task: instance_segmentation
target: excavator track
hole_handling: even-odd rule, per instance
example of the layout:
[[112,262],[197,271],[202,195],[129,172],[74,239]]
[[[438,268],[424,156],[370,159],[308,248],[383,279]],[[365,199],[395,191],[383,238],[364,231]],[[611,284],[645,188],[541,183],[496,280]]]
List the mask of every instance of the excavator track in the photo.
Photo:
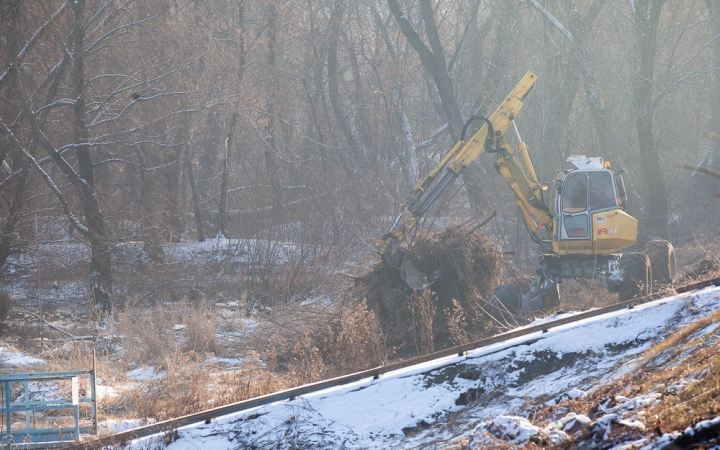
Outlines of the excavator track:
[[133,439],[171,431],[187,425],[204,422],[209,423],[218,417],[247,410],[281,401],[292,401],[301,396],[329,388],[343,385],[370,378],[378,379],[390,372],[450,356],[464,356],[470,351],[536,333],[544,333],[553,328],[609,313],[673,295],[677,295],[715,286],[720,286],[720,276],[687,284],[640,297],[533,326],[514,330],[487,338],[413,358],[343,376],[317,382],[278,392],[257,397],[191,414],[159,422],[99,438],[92,438],[64,447],[74,449],[101,448],[110,445],[123,445]]

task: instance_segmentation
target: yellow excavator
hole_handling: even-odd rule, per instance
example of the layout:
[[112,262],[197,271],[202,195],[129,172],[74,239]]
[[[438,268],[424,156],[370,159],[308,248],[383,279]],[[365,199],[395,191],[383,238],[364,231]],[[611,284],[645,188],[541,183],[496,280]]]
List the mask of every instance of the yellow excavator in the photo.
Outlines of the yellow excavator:
[[[529,292],[525,293],[518,286],[506,285],[494,289],[494,300],[499,309],[515,314],[549,309],[559,305],[559,283],[568,278],[597,278],[601,284],[619,295],[621,301],[651,293],[653,285],[669,285],[675,281],[675,254],[672,244],[663,240],[649,241],[642,252],[618,254],[619,251],[637,243],[638,221],[625,212],[627,197],[622,175],[611,170],[610,163],[599,157],[571,156],[566,160],[572,168],[562,171],[552,183],[543,184],[539,182],[526,145],[520,137],[515,120],[523,105],[523,101],[537,80],[536,74],[528,72],[490,117],[478,115],[470,118],[463,127],[460,139],[433,170],[414,187],[403,204],[391,230],[383,236],[380,245],[384,262],[399,270],[402,278],[413,290],[426,288],[439,278],[438,270],[428,273],[416,270],[403,245],[422,217],[459,175],[483,153],[493,153],[495,167],[511,189],[533,240],[540,245],[539,265]],[[484,122],[480,129],[467,140],[465,135],[474,121]],[[517,143],[515,150],[504,137],[509,127],[513,130]],[[550,198],[547,204],[544,197],[548,189]]]

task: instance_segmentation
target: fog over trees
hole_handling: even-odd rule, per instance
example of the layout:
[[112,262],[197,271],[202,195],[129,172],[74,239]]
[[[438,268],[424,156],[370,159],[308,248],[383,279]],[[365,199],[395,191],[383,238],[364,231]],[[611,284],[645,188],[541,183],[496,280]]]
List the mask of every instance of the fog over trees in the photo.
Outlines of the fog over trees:
[[[640,239],[669,238],[677,245],[688,239],[717,236],[717,181],[699,171],[679,169],[676,163],[720,169],[720,0],[71,0],[4,0],[0,5],[0,227],[0,271],[9,271],[8,257],[15,252],[34,252],[36,219],[62,227],[90,249],[89,289],[96,304],[108,313],[113,303],[113,255],[124,243],[142,241],[149,260],[163,263],[163,244],[210,239],[214,237],[280,239],[317,247],[302,258],[327,258],[332,248],[358,241],[370,246],[378,231],[388,228],[395,212],[419,176],[426,174],[459,137],[464,121],[473,114],[490,113],[528,69],[539,76],[517,121],[542,181],[551,181],[569,155],[604,156],[616,170],[623,169],[630,199],[628,212],[640,220]],[[499,211],[489,231],[507,251],[532,248],[514,229],[518,217],[511,194],[486,157],[464,173],[454,204],[429,214],[472,217]]]

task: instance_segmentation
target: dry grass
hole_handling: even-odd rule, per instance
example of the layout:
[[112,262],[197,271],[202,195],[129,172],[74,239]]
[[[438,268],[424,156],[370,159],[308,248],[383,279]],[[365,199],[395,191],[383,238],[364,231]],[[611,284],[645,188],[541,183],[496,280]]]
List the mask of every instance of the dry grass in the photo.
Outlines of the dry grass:
[[185,352],[198,353],[215,353],[218,349],[216,330],[216,315],[204,298],[195,302],[185,301],[174,303],[159,303],[149,308],[128,308],[118,313],[115,328],[116,334],[123,336],[123,351],[129,359],[159,363],[165,361],[170,356],[177,354],[181,349]]
[[173,305],[169,306],[159,303],[147,309],[133,308],[127,308],[117,314],[117,321],[115,327],[115,332],[122,337],[122,347],[127,359],[151,362],[161,362],[168,356],[175,353],[179,344],[173,332],[175,325],[180,324],[180,308]]
[[209,307],[207,301],[203,298],[189,308],[183,319],[188,339],[185,344],[185,348],[193,352],[204,352],[215,353],[218,349],[218,344],[215,331],[216,327],[216,317],[214,312]]
[[596,280],[579,278],[580,279],[565,279],[560,286],[560,295],[561,303],[559,309],[566,310],[582,311],[610,305],[618,302],[618,296],[600,285]]
[[416,350],[418,354],[427,354],[433,352],[435,348],[434,331],[434,325],[438,302],[437,295],[428,288],[415,295],[409,306],[410,318],[410,325],[413,331],[412,337]]
[[323,326],[305,327],[290,337],[281,338],[277,335],[274,340],[278,367],[286,367],[288,378],[292,384],[302,384],[380,366],[387,363],[388,357],[382,332],[376,314],[367,308],[367,304],[364,300],[357,307],[345,310],[340,315],[339,322],[327,323]]
[[[697,332],[720,322],[720,310],[707,318],[699,320],[672,336],[660,345],[656,346],[646,360],[646,367],[649,368],[659,360],[681,362],[681,364],[664,364],[663,370],[648,370],[647,373],[652,374],[643,384],[643,389],[650,389],[653,382],[669,384],[671,381],[692,380],[674,395],[669,396],[659,405],[651,411],[655,427],[664,430],[676,430],[701,421],[716,417],[720,412],[720,373],[716,368],[720,366],[720,341],[718,337],[720,325],[711,333],[707,333],[697,338],[693,338]],[[696,378],[696,374],[706,371],[704,375]]]
[[708,316],[694,322],[670,336],[662,342],[654,346],[651,352],[647,354],[645,364],[648,364],[662,353],[668,351],[672,351],[676,353],[684,351],[684,347],[683,345],[687,340],[687,339],[698,331],[714,323],[720,322],[720,310]]
[[[268,340],[262,353],[269,356],[262,360],[254,353],[244,358],[240,369],[223,371],[202,353],[192,350],[193,344],[205,349],[208,343],[198,343],[203,333],[194,338],[191,330],[191,321],[212,321],[204,304],[169,307],[156,306],[147,320],[136,320],[133,331],[140,336],[150,336],[136,342],[137,347],[129,348],[131,354],[149,357],[162,372],[162,377],[136,385],[102,407],[107,414],[134,417],[150,417],[161,420],[273,392],[302,384],[378,366],[387,363],[386,350],[375,314],[367,309],[365,302],[341,313],[337,322],[326,323],[324,327],[310,324],[297,333],[278,334]],[[177,343],[158,350],[153,344],[178,320],[182,320],[188,337],[184,345]],[[141,331],[154,320],[160,321],[159,326],[165,330],[151,333]],[[208,329],[207,322],[203,326],[197,325],[198,330]]]
[[282,390],[290,387],[288,380],[282,378],[266,368],[263,368],[259,358],[255,356],[246,359],[240,369],[221,373],[215,378],[215,385],[223,388],[216,392],[217,395],[216,400],[219,405],[228,404]]
[[[720,373],[716,369],[720,364],[720,326],[714,330],[707,328],[720,323],[720,310],[710,316],[699,320],[678,331],[646,352],[635,370],[624,376],[604,384],[585,397],[564,402],[553,407],[539,409],[534,417],[534,423],[549,422],[558,418],[557,411],[563,416],[568,410],[594,418],[603,415],[597,405],[604,404],[606,408],[616,406],[616,396],[631,398],[652,393],[660,393],[659,403],[632,411],[634,415],[641,418],[646,427],[646,435],[679,432],[702,421],[717,417],[720,413]],[[590,430],[586,429],[573,439],[553,447],[559,449],[585,448],[585,444],[593,442]],[[624,434],[633,432],[625,427],[613,427],[609,437],[610,441],[622,442]],[[700,445],[696,446],[668,447],[669,448],[707,448]],[[525,448],[541,448],[529,443]]]
[[161,420],[203,410],[213,405],[210,388],[213,382],[211,375],[212,367],[204,364],[197,354],[179,352],[173,355],[168,355],[159,368],[163,371],[162,377],[139,384],[127,390],[120,396],[111,399],[102,407],[106,412],[112,414],[120,414],[131,417],[151,418]]
[[467,330],[468,326],[465,311],[457,300],[453,299],[451,303],[451,307],[445,309],[445,313],[448,330],[450,336],[450,340],[453,345],[463,345],[472,341]]

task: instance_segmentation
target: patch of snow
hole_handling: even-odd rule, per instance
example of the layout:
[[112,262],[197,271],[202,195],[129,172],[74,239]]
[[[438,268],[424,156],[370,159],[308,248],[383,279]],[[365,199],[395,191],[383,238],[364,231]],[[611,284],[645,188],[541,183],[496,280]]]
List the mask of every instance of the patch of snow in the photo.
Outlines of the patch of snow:
[[96,396],[97,400],[101,400],[105,398],[111,398],[118,397],[120,394],[114,387],[110,386],[96,386]]
[[647,438],[643,438],[635,441],[625,443],[621,445],[616,447],[612,447],[612,450],[633,450],[638,449],[649,441],[648,440]]
[[186,329],[186,325],[184,324],[175,324],[172,328],[172,330],[179,331],[177,330],[182,330]]
[[634,410],[642,407],[646,407],[658,404],[662,395],[658,393],[652,393],[643,395],[630,399],[625,398],[621,396],[616,396],[616,401],[621,397],[624,401],[621,406],[614,408],[621,412],[626,412]]
[[601,417],[596,421],[596,425],[601,429],[608,433],[611,429],[611,424],[616,423],[625,426],[625,427],[638,429],[640,431],[645,431],[645,424],[638,420],[630,420],[624,419],[622,415],[615,413],[610,413],[612,414],[607,414]]
[[237,307],[239,304],[239,303],[235,301],[231,301],[231,302],[224,303],[220,302],[215,303],[216,306],[231,308]]
[[141,366],[128,372],[126,374],[129,379],[136,381],[142,381],[159,379],[166,375],[164,371],[157,372],[155,368],[150,366],[150,367]]
[[55,400],[63,397],[60,393],[59,381],[48,381],[46,382],[32,382],[28,383],[29,400],[33,401],[38,400],[38,401],[47,400]]
[[647,445],[639,448],[638,450],[659,450],[667,448],[676,438],[680,436],[680,433],[675,432],[662,435]]
[[145,425],[154,423],[154,419],[147,419],[145,420],[137,419],[119,420],[113,419],[108,419],[98,422],[98,435],[119,433],[125,431]]
[[501,415],[493,419],[492,424],[495,429],[502,434],[498,437],[509,438],[512,443],[518,444],[526,442],[532,437],[539,433],[539,428],[533,425],[526,419],[522,417]]
[[703,421],[700,422],[693,427],[688,427],[684,432],[685,435],[693,436],[697,432],[705,428],[713,427],[720,424],[720,416],[715,417],[715,418]]
[[551,444],[558,444],[569,439],[566,433],[557,429],[552,428],[548,429],[542,429],[543,433],[547,436],[548,439]]
[[685,379],[677,381],[671,384],[665,388],[665,392],[667,393],[676,395],[677,394],[686,386],[689,384],[689,380]]
[[576,400],[583,397],[587,396],[587,393],[581,389],[573,388],[566,392],[565,394],[569,399]]
[[0,366],[17,367],[24,367],[36,365],[45,363],[45,361],[41,359],[36,358],[20,353],[15,353],[11,352],[4,347],[0,347]]
[[218,363],[226,366],[233,367],[239,366],[243,364],[243,359],[241,358],[232,358],[214,357],[214,361]]
[[561,429],[565,432],[571,431],[576,427],[586,425],[591,423],[591,419],[585,415],[581,414],[577,414],[571,411],[558,421],[551,424],[551,427]]

